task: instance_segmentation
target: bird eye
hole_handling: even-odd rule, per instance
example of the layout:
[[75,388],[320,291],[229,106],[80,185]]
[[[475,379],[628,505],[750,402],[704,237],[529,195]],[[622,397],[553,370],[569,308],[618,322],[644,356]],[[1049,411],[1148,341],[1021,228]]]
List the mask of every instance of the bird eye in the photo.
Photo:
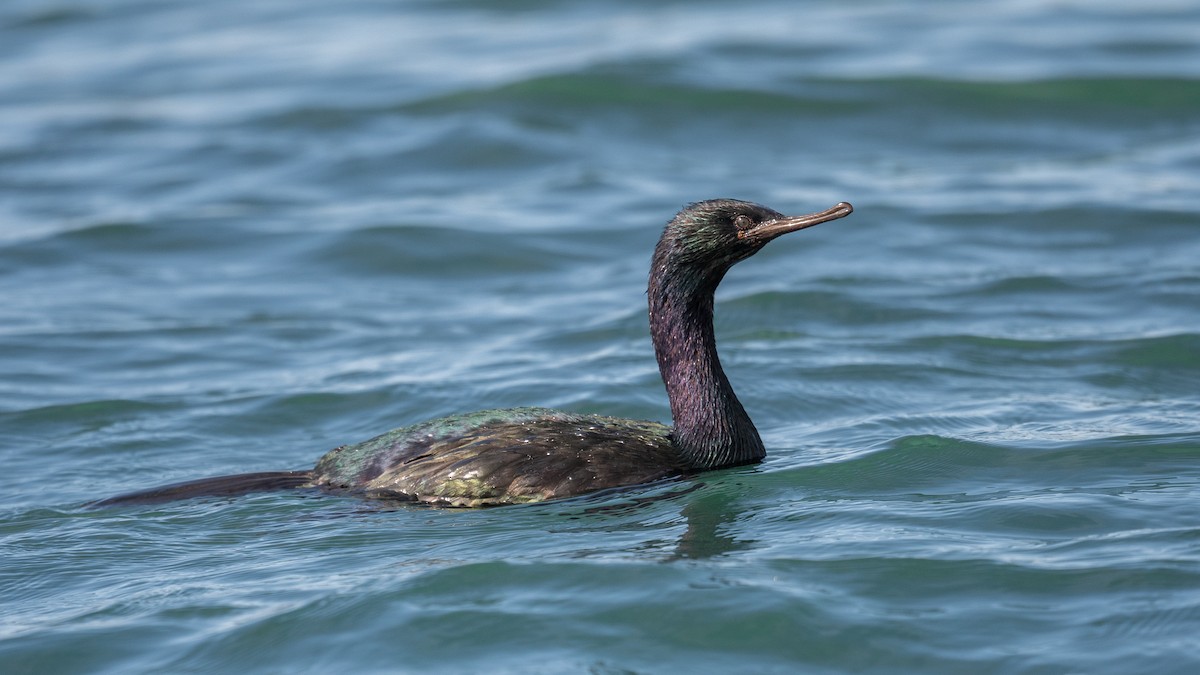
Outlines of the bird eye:
[[733,223],[738,230],[744,230],[750,227],[753,223],[752,219],[748,216],[744,214],[739,214],[734,219]]

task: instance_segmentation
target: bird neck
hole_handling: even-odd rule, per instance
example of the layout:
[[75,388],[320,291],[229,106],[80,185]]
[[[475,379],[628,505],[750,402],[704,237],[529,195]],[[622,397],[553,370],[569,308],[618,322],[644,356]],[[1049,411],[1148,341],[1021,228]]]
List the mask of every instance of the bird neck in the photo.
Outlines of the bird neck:
[[660,371],[668,393],[674,425],[672,439],[693,469],[710,469],[760,461],[765,455],[765,449],[757,430],[735,394],[721,366],[716,348],[713,326],[713,294],[724,272],[702,275],[673,265],[658,251],[653,265],[648,293],[651,334]]

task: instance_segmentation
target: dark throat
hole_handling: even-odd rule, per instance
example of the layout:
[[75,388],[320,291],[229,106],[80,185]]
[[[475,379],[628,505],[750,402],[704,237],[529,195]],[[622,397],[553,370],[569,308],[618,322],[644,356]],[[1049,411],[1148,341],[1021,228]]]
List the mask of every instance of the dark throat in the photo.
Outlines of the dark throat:
[[703,470],[756,462],[765,457],[765,449],[756,428],[736,396],[719,362],[713,327],[713,294],[725,271],[698,273],[694,269],[673,264],[667,251],[657,250],[655,255],[648,292],[651,334],[660,371],[669,397],[674,426],[672,436],[675,444],[693,468]]

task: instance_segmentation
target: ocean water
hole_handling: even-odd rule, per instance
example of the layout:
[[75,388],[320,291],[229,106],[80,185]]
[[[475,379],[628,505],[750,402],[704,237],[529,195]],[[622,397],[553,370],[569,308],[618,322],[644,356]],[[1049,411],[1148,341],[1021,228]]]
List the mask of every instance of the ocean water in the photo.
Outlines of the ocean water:
[[[1200,666],[1200,40],[1200,5],[1182,0],[633,2],[5,0],[0,19],[0,673],[676,673],[1195,673]],[[490,407],[535,405],[667,421],[670,415],[647,335],[644,292],[650,251],[665,221],[685,202],[727,195],[800,214],[850,200],[854,215],[780,240],[732,271],[718,292],[716,325],[723,364],[770,450],[764,464],[562,502],[474,511],[389,506],[298,491],[89,511],[84,502],[154,485],[224,473],[307,468],[327,449],[433,416]]]

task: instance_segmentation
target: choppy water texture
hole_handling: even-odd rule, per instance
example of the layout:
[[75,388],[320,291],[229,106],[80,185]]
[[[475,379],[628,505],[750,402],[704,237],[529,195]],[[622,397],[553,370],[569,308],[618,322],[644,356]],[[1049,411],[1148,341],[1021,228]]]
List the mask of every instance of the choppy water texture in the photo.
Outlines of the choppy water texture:
[[[1196,2],[497,2],[10,0],[0,5],[0,643],[3,673],[298,672],[656,672],[1193,673],[1200,667],[1200,49]],[[732,272],[718,294],[717,327],[724,363],[771,451],[764,465],[579,500],[479,511],[389,508],[344,498],[282,493],[89,512],[82,502],[161,483],[232,472],[309,468],[325,450],[434,415],[525,404],[665,421],[670,416],[645,330],[644,287],[649,253],[663,223],[685,202],[724,195],[801,213],[851,200],[855,215],[779,241]]]

